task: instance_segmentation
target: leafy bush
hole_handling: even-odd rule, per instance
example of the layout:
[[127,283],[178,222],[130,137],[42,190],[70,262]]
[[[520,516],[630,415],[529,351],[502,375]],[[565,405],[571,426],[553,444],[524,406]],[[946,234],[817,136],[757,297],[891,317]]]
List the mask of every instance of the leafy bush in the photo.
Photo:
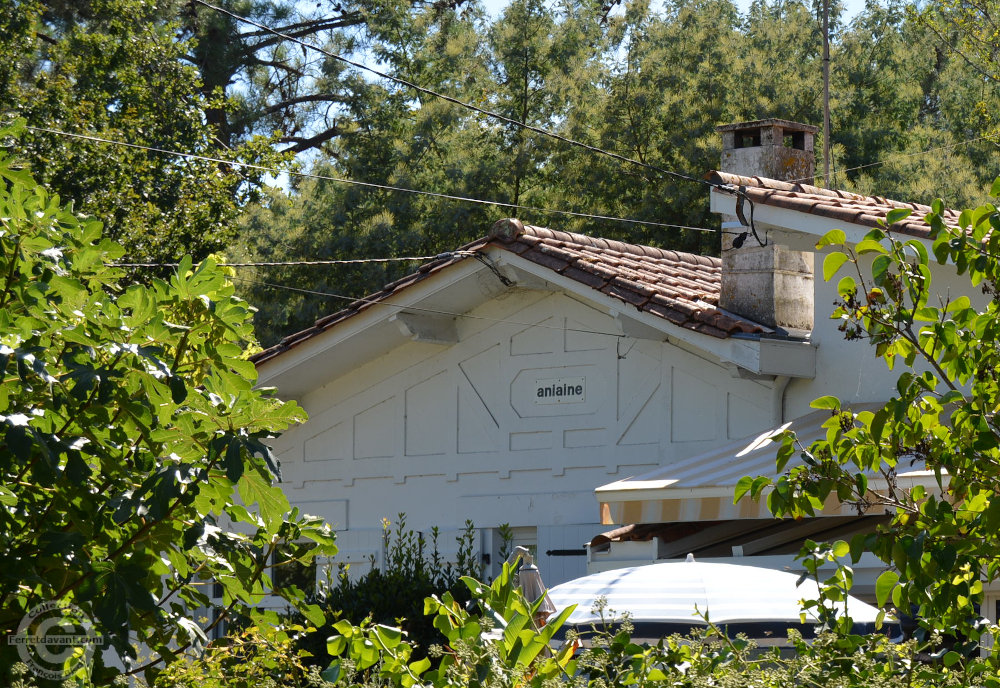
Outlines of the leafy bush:
[[[336,685],[369,688],[427,686],[435,688],[466,688],[471,685],[504,688],[618,688],[654,685],[699,688],[782,688],[794,686],[833,688],[925,688],[930,686],[993,685],[991,677],[967,673],[958,665],[953,670],[935,662],[922,662],[917,641],[895,644],[886,635],[852,636],[826,631],[808,642],[793,630],[788,637],[793,653],[775,648],[764,650],[744,637],[732,638],[712,623],[685,636],[673,635],[650,646],[632,642],[628,620],[614,633],[595,631],[582,648],[571,632],[560,646],[552,642],[570,609],[540,628],[531,623],[536,609],[513,585],[510,567],[505,565],[502,575],[488,586],[466,577],[462,581],[484,615],[472,614],[449,593],[426,600],[425,609],[444,638],[431,650],[440,661],[436,667],[427,659],[414,659],[414,647],[398,628],[366,622],[356,626],[345,620],[337,622],[327,647],[334,659],[322,676]],[[503,619],[503,628],[493,629],[493,618]]]
[[322,679],[317,667],[309,665],[305,651],[296,646],[301,635],[312,629],[292,624],[274,626],[262,624],[250,626],[213,643],[199,656],[186,658],[171,665],[156,677],[154,688],[333,688],[331,684]]
[[[264,442],[276,432],[305,418],[301,409],[254,387],[257,373],[242,349],[253,337],[250,306],[234,296],[233,286],[211,260],[196,266],[186,257],[170,280],[152,280],[149,285],[125,285],[116,263],[123,249],[103,236],[101,222],[82,216],[38,184],[5,154],[0,157],[0,498],[0,638],[20,632],[19,625],[44,603],[75,605],[133,673],[152,671],[205,641],[205,632],[191,617],[190,610],[212,604],[204,590],[214,581],[222,591],[219,620],[228,612],[268,618],[257,606],[269,586],[267,564],[273,550],[307,538],[316,544],[303,558],[335,552],[332,531],[317,519],[300,515],[272,482],[277,466]],[[0,685],[14,680],[5,673],[20,658],[16,645],[0,642]],[[320,622],[319,610],[302,605],[301,595],[289,587],[275,592]],[[95,654],[94,680],[110,680],[120,671]],[[16,141],[21,125],[0,131],[0,142]],[[139,663],[132,643],[139,637],[150,660]],[[50,670],[72,670],[55,658]]]
[[[460,582],[463,576],[482,577],[482,568],[475,549],[475,527],[468,519],[463,533],[457,537],[458,548],[455,562],[443,562],[438,547],[439,529],[432,528],[429,543],[424,535],[407,528],[405,514],[399,513],[394,526],[383,520],[383,550],[386,554],[385,566],[379,569],[373,560],[371,569],[358,579],[352,580],[346,567],[340,569],[332,581],[320,587],[317,595],[320,606],[326,611],[328,619],[344,619],[358,625],[369,619],[372,623],[400,626],[414,646],[415,657],[425,657],[430,644],[440,641],[440,634],[432,625],[433,619],[424,615],[424,598],[449,592],[463,602],[469,599],[468,589]],[[326,666],[330,659],[326,652],[326,638],[333,633],[333,626],[329,623],[304,639],[301,645],[315,656],[314,662]]]

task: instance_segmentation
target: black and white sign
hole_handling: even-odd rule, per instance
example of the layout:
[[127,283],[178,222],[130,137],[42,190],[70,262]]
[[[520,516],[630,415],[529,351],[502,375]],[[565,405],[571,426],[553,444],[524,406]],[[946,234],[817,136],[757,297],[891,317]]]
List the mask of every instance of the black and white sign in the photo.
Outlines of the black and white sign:
[[571,378],[541,379],[535,379],[535,393],[534,403],[539,404],[557,404],[582,403],[586,401],[586,377],[573,377]]

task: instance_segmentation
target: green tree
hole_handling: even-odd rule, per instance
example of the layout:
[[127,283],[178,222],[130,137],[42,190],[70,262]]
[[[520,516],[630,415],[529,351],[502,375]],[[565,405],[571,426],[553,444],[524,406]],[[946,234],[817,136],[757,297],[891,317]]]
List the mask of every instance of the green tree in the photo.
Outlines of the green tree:
[[930,29],[938,39],[938,45],[957,56],[983,79],[995,85],[1000,79],[1000,44],[996,41],[1000,27],[1000,7],[992,0],[971,3],[954,0],[938,0],[921,7],[914,7],[913,12],[923,25]]
[[[646,2],[628,3],[622,16],[609,17],[601,70],[595,82],[601,87],[569,109],[567,125],[571,136],[646,164],[697,178],[717,166],[720,152],[714,127],[726,120],[727,70],[715,68],[728,62],[737,48],[739,13],[730,0],[680,0],[666,3],[661,13]],[[711,227],[713,221],[706,205],[706,187],[577,149],[560,149],[557,206],[582,211],[698,227]],[[717,237],[712,233],[621,224],[597,224],[585,218],[564,223],[575,230],[633,242],[705,253],[718,252]]]
[[998,92],[939,42],[924,23],[913,18],[913,6],[900,3],[870,4],[843,35],[833,56],[833,80],[834,170],[848,170],[836,173],[833,185],[864,193],[928,203],[940,195],[964,206],[985,201],[982,190],[989,185],[995,172],[991,161],[996,152],[995,127],[988,114],[996,108]]
[[[254,389],[255,370],[242,349],[253,338],[249,306],[237,298],[225,275],[210,260],[194,266],[188,257],[169,280],[153,279],[148,286],[123,284],[121,271],[106,265],[120,258],[123,249],[102,236],[102,223],[78,214],[3,157],[0,164],[0,509],[0,635],[10,636],[33,607],[45,602],[71,603],[82,609],[132,673],[171,662],[182,650],[202,644],[206,635],[191,617],[197,608],[212,608],[210,627],[238,613],[260,621],[277,617],[254,608],[272,588],[269,573],[274,551],[302,560],[336,551],[328,526],[291,508],[280,489],[272,484],[277,467],[264,442],[275,432],[305,417],[300,408]],[[290,586],[273,592],[302,608],[313,624],[323,621],[318,608],[302,604],[303,592]],[[11,667],[18,650],[6,642],[0,648],[0,666]],[[93,679],[99,684],[114,674],[97,655]],[[140,661],[132,644],[138,639],[145,647]],[[211,596],[213,584],[220,586],[221,596]]]
[[[171,5],[193,47],[189,57],[200,73],[202,93],[208,98],[224,93],[229,107],[208,110],[209,123],[215,125],[223,142],[230,146],[255,135],[269,136],[277,130],[277,147],[289,152],[333,152],[339,138],[351,135],[358,120],[352,118],[352,109],[365,82],[357,72],[322,51],[363,61],[372,59],[395,66],[405,74],[415,75],[408,53],[391,48],[412,39],[419,26],[412,19],[425,14],[456,14],[455,10],[469,11],[469,0],[318,0],[306,3],[283,0],[214,0],[211,7],[194,0],[171,0]],[[303,49],[298,40],[322,50]],[[232,15],[249,19],[243,22]]]
[[[720,163],[719,124],[772,116],[818,124],[822,119],[820,26],[815,5],[799,2],[756,2],[744,16],[730,0],[676,0],[660,8],[634,1],[602,23],[602,11],[593,3],[571,1],[545,6],[522,0],[491,22],[471,7],[458,11],[432,6],[387,9],[367,26],[368,50],[382,60],[386,71],[524,122],[644,163],[697,178]],[[353,94],[342,103],[342,134],[329,142],[313,171],[332,176],[507,203],[621,217],[712,230],[718,220],[709,212],[706,187],[576,147],[385,81],[370,80],[331,62],[328,89]],[[848,25],[834,5],[832,93],[835,187],[927,203],[939,189],[965,202],[977,202],[997,148],[988,138],[997,96],[964,63],[942,50],[926,50],[933,37],[900,3],[872,4]],[[310,180],[294,183],[288,193],[274,192],[244,214],[240,258],[264,260],[339,259],[438,254],[483,235],[494,220],[513,214],[530,223],[651,245],[714,255],[719,248],[715,232],[612,222],[354,187],[331,181]],[[257,322],[266,344],[338,308],[344,300],[260,286],[262,282],[353,297],[371,293],[415,267],[405,263],[261,270],[244,274],[243,293],[261,306]]]
[[[243,218],[242,242],[231,254],[245,259],[270,261],[316,259],[337,260],[437,254],[477,236],[484,225],[503,216],[501,211],[401,193],[361,187],[325,179],[296,180],[290,192],[271,189],[260,206],[249,206]],[[354,92],[345,116],[349,130],[330,144],[331,155],[310,168],[317,175],[484,198],[495,196],[493,170],[498,166],[499,150],[486,144],[481,130],[486,126],[463,109],[387,82],[370,82],[340,68],[328,77],[342,79]],[[455,96],[465,97],[470,93],[489,93],[488,77],[481,65],[475,21],[449,9],[431,9],[391,15],[384,28],[384,35],[372,49],[403,75]],[[272,289],[264,283],[278,283],[303,289],[359,297],[413,270],[414,263],[370,263],[332,267],[263,268],[242,273],[241,292],[261,308],[257,318],[261,341],[266,344],[338,308],[343,300]]]
[[[962,213],[954,227],[954,218],[945,214],[940,200],[927,218],[931,225],[930,249],[921,241],[878,228],[856,245],[848,245],[841,230],[830,232],[817,246],[833,248],[823,261],[826,275],[843,272],[838,288],[842,301],[831,316],[841,320],[845,337],[866,340],[889,366],[902,365],[894,396],[881,409],[856,413],[833,397],[818,398],[812,406],[831,410],[826,438],[808,447],[797,447],[794,436],[785,436],[777,459],[780,472],[797,452],[804,462],[785,471],[776,481],[743,479],[738,495],[748,491],[758,498],[769,487],[768,504],[775,516],[812,516],[828,496],[864,507],[885,508],[893,517],[889,524],[850,543],[849,552],[855,562],[863,551],[871,551],[890,567],[876,582],[877,601],[918,617],[922,639],[938,650],[932,639],[939,634],[948,640],[941,653],[945,668],[964,663],[970,673],[996,671],[1000,650],[996,645],[980,660],[976,644],[998,628],[983,617],[984,585],[1000,579],[1000,499],[1000,430],[995,415],[1000,405],[1000,290],[1000,212],[992,203]],[[968,280],[966,294],[942,293],[932,282],[932,263],[950,266]],[[896,486],[896,474],[924,466],[936,476],[940,491]],[[868,489],[872,475],[884,478],[887,488]],[[910,212],[896,209],[887,217],[890,225]],[[1000,181],[991,188],[994,198],[1000,193]]]
[[226,246],[234,237],[237,207],[251,198],[262,174],[258,171],[67,136],[53,130],[222,159],[249,162],[274,162],[273,154],[265,141],[251,140],[234,150],[219,147],[215,129],[205,118],[211,102],[199,92],[199,72],[185,60],[191,45],[176,38],[180,28],[164,7],[136,0],[98,0],[69,3],[46,3],[41,0],[4,0],[0,5],[0,32],[6,37],[0,49],[0,115],[25,118],[32,129],[21,138],[18,152],[40,183],[77,202],[79,210],[104,218],[107,234],[125,247],[127,261],[174,262],[187,252],[199,259]]

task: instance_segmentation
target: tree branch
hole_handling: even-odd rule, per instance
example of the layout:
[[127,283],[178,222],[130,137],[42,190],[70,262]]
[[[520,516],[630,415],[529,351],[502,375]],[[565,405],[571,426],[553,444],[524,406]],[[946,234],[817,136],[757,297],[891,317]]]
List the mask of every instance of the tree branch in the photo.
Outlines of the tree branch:
[[284,137],[278,140],[281,143],[290,143],[295,144],[283,150],[282,153],[289,153],[287,152],[299,153],[309,149],[318,147],[324,143],[341,135],[344,132],[338,127],[332,127],[314,136],[306,138],[300,137]]

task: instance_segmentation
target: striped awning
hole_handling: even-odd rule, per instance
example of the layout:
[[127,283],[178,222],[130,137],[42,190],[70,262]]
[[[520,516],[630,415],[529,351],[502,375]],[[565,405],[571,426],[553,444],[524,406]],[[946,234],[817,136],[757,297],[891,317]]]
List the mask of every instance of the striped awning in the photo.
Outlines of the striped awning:
[[[601,524],[659,523],[772,518],[764,501],[757,502],[745,497],[734,505],[733,496],[737,482],[744,476],[776,476],[775,462],[778,446],[771,438],[787,429],[795,431],[800,441],[806,446],[827,435],[822,423],[830,419],[830,411],[821,410],[810,413],[750,439],[743,439],[704,453],[669,464],[648,473],[601,486],[594,491],[601,504]],[[938,492],[934,472],[922,470],[912,470],[896,474],[895,487],[908,490],[921,484],[930,492]],[[859,515],[855,504],[841,503],[833,495],[826,504],[821,516],[842,516]],[[876,492],[887,488],[884,478],[873,476],[869,480],[870,489]],[[854,412],[879,408],[878,404],[856,404],[851,407]],[[796,455],[789,463],[789,468],[801,462]],[[880,512],[882,508],[875,508],[870,513]]]

